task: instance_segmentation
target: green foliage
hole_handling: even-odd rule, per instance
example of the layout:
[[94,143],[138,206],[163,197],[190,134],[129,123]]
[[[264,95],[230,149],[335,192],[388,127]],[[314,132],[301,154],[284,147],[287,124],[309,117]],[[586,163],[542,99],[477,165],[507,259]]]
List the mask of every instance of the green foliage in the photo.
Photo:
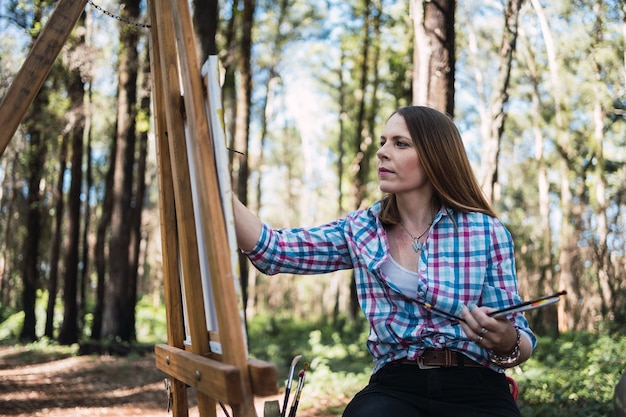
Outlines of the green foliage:
[[0,325],[0,339],[4,343],[8,342],[12,342],[18,339],[23,324],[24,316],[24,311],[19,311],[8,316]]
[[49,339],[45,338],[41,338],[40,340],[23,346],[12,355],[4,355],[4,360],[9,362],[15,366],[31,365],[50,362],[77,355],[78,345],[68,346],[58,345]]
[[[24,314],[22,310],[16,312],[9,309],[3,309],[1,318],[7,317],[0,324],[0,339],[6,343],[13,343],[18,339],[23,326]],[[38,289],[35,307],[36,325],[36,334],[40,336],[44,334],[46,319],[46,311],[48,300],[48,292]],[[63,318],[62,313],[63,309],[62,300],[57,300],[54,317],[54,328],[59,329]]]
[[341,414],[346,402],[360,389],[367,384],[373,365],[365,344],[368,333],[368,326],[363,319],[354,323],[341,319],[334,323],[324,319],[316,321],[296,321],[290,317],[280,316],[258,315],[248,321],[249,352],[251,356],[268,361],[276,365],[280,383],[287,378],[292,360],[297,355],[303,355],[296,367],[296,378],[306,361],[311,365],[306,375],[306,394],[302,396],[300,407],[304,409],[315,406],[319,408],[321,403],[328,415]]
[[615,387],[626,366],[626,336],[613,336],[606,334],[595,334],[584,332],[574,332],[561,335],[556,341],[542,337],[532,358],[520,367],[521,373],[513,376],[519,384],[520,392],[519,404],[524,417],[547,417],[558,416],[583,417],[605,416],[612,415],[612,400]]
[[[519,386],[518,403],[524,417],[596,417],[612,415],[612,401],[614,389],[626,366],[626,335],[619,336],[584,332],[572,332],[561,335],[558,339],[540,338],[535,353],[525,364],[509,371]],[[297,322],[288,317],[257,316],[249,320],[249,348],[252,356],[272,362],[277,366],[279,379],[286,378],[292,358],[298,354],[303,355],[296,368],[296,372],[302,369],[304,362],[310,362],[310,369],[307,373],[306,391],[301,400],[301,408],[318,407],[323,403],[327,415],[340,414],[351,397],[367,383],[373,366],[365,345],[368,329],[363,321],[353,325],[344,322],[334,325],[323,320],[318,322]]]
[[365,345],[368,330],[364,322],[360,321],[353,323],[343,320],[333,323],[323,319],[316,321],[298,321],[286,316],[258,315],[248,321],[248,334],[250,355],[259,359],[270,361],[276,365],[279,375],[287,375],[292,359],[297,355],[302,355],[300,366],[305,362],[309,362],[312,372],[323,369],[344,374],[368,372],[372,369],[372,362]]
[[[163,304],[155,305],[150,296],[144,295],[138,302],[136,306],[136,334],[138,343],[162,343],[167,341],[167,331],[165,311],[165,307]],[[3,343],[8,344],[16,343],[22,329],[24,317],[24,311],[15,312],[8,309],[2,309],[2,316],[3,319],[0,323],[0,339]],[[43,336],[46,319],[46,310],[48,297],[47,292],[39,290],[36,305],[37,335]],[[63,309],[62,300],[58,298],[55,310],[54,328],[59,329],[63,319]],[[89,336],[88,332],[91,327],[91,323],[93,319],[93,314],[89,313],[85,315],[85,324],[84,329],[86,333],[83,337],[88,338]]]
[[144,295],[138,302],[136,306],[136,340],[143,343],[163,343],[167,341],[167,328],[165,308],[163,304],[155,305],[152,299],[149,295]]

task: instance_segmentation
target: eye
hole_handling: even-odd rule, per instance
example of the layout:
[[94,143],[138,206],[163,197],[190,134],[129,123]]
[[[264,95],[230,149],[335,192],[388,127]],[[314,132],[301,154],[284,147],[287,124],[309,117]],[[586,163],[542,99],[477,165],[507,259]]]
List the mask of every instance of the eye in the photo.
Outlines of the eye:
[[387,141],[383,138],[381,138],[379,142],[379,147],[383,147],[386,142]]

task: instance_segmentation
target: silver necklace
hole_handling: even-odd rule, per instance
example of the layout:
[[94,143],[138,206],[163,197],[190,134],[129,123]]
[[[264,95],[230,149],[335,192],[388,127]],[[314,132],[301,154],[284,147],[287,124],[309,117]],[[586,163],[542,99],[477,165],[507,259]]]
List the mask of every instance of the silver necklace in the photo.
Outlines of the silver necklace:
[[422,248],[423,244],[420,240],[426,233],[429,230],[433,223],[431,221],[431,224],[418,236],[413,236],[411,232],[407,229],[403,222],[399,222],[402,227],[406,232],[413,240],[412,247],[415,253],[419,252]]

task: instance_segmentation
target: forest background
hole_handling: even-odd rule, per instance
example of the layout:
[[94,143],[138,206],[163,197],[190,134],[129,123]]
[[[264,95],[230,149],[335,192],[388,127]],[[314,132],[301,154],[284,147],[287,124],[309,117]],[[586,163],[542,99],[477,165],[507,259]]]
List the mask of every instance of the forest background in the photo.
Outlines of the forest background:
[[[200,56],[218,55],[222,64],[224,109],[235,193],[264,220],[277,227],[323,223],[379,199],[375,166],[377,138],[386,118],[395,108],[413,103],[433,106],[454,116],[481,184],[515,239],[520,293],[527,299],[564,289],[568,293],[558,306],[529,314],[531,326],[560,349],[585,340],[589,351],[619,352],[626,328],[626,204],[625,65],[626,1],[443,1],[437,2],[378,0],[343,1],[283,0],[196,1],[192,2]],[[144,1],[92,1],[0,161],[0,335],[0,339],[29,343],[43,338],[64,345],[93,341],[144,341],[155,337],[163,307],[157,176],[153,141],[148,46],[149,22]],[[316,323],[308,334],[314,347],[315,329],[331,329],[322,337],[338,337],[350,357],[364,347],[342,337],[362,338],[363,323],[355,301],[349,272],[312,277],[267,277],[258,274],[242,259],[240,267],[245,314],[250,326],[251,352],[287,364],[289,338],[281,335],[297,323]],[[3,96],[56,3],[48,0],[3,0],[0,4],[0,92]],[[623,353],[604,357],[610,377],[583,389],[604,404],[624,366]],[[556,367],[561,356],[547,349],[543,358]],[[591,361],[585,373],[603,374]],[[575,390],[564,401],[583,395]],[[529,387],[543,382],[529,377]]]

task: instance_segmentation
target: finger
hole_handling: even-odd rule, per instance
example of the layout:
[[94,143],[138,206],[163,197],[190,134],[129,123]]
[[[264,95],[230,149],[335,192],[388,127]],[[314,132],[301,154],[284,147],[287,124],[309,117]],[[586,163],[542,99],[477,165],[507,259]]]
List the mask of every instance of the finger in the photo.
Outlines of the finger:
[[467,337],[482,347],[489,348],[494,344],[490,339],[490,329],[489,325],[493,319],[487,315],[486,308],[480,308],[469,306],[471,307],[463,309],[462,316],[466,321],[462,327]]
[[[471,312],[472,308],[473,307],[469,307],[462,310],[461,314],[465,321],[460,324],[465,333],[467,337],[474,341],[479,341],[479,332],[482,327]],[[481,335],[482,339],[485,336]]]

